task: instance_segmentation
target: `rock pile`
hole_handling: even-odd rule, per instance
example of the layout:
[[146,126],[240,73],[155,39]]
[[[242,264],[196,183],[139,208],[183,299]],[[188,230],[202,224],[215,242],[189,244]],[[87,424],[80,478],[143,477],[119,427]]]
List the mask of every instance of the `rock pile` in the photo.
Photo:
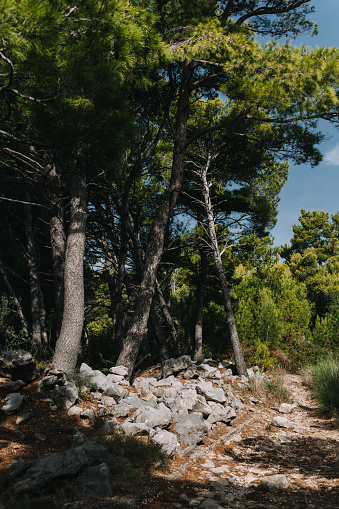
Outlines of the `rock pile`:
[[[79,374],[74,378],[63,372],[50,369],[39,382],[39,392],[46,394],[52,411],[67,410],[69,415],[77,415],[94,423],[98,419],[103,430],[110,434],[116,430],[129,434],[147,434],[160,444],[165,452],[170,456],[176,453],[183,454],[202,442],[209,432],[222,424],[230,425],[232,421],[244,407],[243,401],[235,396],[229,383],[229,378],[234,376],[234,366],[221,364],[213,366],[206,362],[197,366],[188,356],[183,356],[178,359],[170,359],[164,363],[162,372],[150,377],[137,377],[131,385],[127,377],[127,371],[123,366],[112,367],[107,375],[85,364],[81,365]],[[93,442],[88,442],[80,432],[74,434],[72,446],[68,451],[45,455],[34,461],[14,462],[8,468],[8,481],[10,488],[15,494],[28,493],[49,485],[60,478],[67,478],[81,475],[84,480],[83,496],[96,496],[100,493],[109,496],[110,475],[107,464],[108,452],[106,448]],[[2,357],[7,360],[2,365],[10,366],[9,357],[16,369],[8,368],[6,372],[12,376],[15,381],[9,381],[1,386],[9,392],[1,409],[7,415],[18,413],[24,397],[19,391],[30,380],[34,379],[36,369],[27,353],[21,351]],[[75,405],[80,391],[88,392],[95,403],[92,409],[84,409]],[[23,366],[24,381],[18,380],[17,365]],[[30,418],[29,414],[24,414],[17,419],[17,429],[21,423]],[[90,480],[92,478],[96,479],[95,484],[97,491],[94,495]],[[30,370],[26,369],[22,359],[26,359]],[[243,377],[238,381],[244,383],[249,379]],[[23,442],[25,438],[21,432],[20,438]]]
[[[127,379],[127,370],[120,366],[110,368],[108,376],[84,364],[81,365],[77,381],[92,391],[92,395],[99,403],[101,417],[107,430],[111,427],[129,434],[148,433],[154,440],[163,445],[164,450],[170,455],[187,446],[192,446],[201,442],[211,429],[222,423],[229,424],[244,407],[243,402],[234,396],[230,384],[226,382],[228,377],[233,377],[231,369],[225,369],[222,365],[215,367],[205,363],[196,366],[187,355],[176,359],[170,359],[164,363],[163,371],[154,377],[136,377],[131,387]],[[77,412],[82,416],[82,409],[77,407],[70,409],[70,414]],[[175,377],[180,372],[182,381]]]

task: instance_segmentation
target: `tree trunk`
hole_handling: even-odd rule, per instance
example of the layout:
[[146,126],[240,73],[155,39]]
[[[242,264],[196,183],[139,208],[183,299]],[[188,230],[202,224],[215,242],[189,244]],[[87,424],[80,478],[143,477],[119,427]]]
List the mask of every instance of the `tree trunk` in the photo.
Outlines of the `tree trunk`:
[[193,358],[196,362],[202,360],[203,356],[202,350],[203,342],[203,323],[204,287],[207,275],[208,264],[207,263],[207,257],[203,249],[201,247],[200,251],[201,263],[201,267],[199,281],[197,287],[197,303],[196,318],[194,338],[194,347]]
[[184,63],[182,73],[178,100],[171,179],[167,193],[154,221],[149,236],[145,256],[143,274],[136,305],[124,343],[123,347],[116,364],[126,366],[131,376],[137,358],[141,342],[147,331],[147,324],[153,297],[155,286],[157,269],[163,252],[164,237],[170,216],[180,193],[185,164],[186,143],[187,135],[187,126],[189,111],[189,102],[191,91],[190,85],[193,71],[189,63]]
[[218,274],[219,280],[221,285],[227,322],[228,327],[238,374],[248,376],[236,327],[234,315],[226,277],[223,266],[216,233],[214,217],[209,185],[207,179],[207,174],[211,160],[209,156],[206,166],[200,173],[202,182],[205,206],[207,215],[209,236],[212,247],[213,255]]
[[13,300],[14,303],[17,311],[18,316],[20,320],[21,326],[25,337],[28,338],[29,334],[28,329],[28,325],[24,315],[19,301],[17,298],[13,288],[10,283],[8,279],[4,268],[1,259],[0,260],[0,274],[4,282],[4,283],[8,290],[9,294]]
[[128,215],[128,196],[129,186],[125,191],[122,200],[120,210],[120,223],[121,227],[120,240],[120,246],[118,264],[116,277],[115,302],[115,314],[116,318],[115,329],[115,339],[117,343],[117,351],[120,353],[122,349],[123,341],[126,330],[125,315],[123,290],[124,286],[125,269],[128,250],[128,237],[127,233]]
[[172,317],[170,310],[164,296],[159,282],[156,279],[156,289],[158,297],[161,310],[165,319],[170,330],[170,336],[174,347],[179,353],[181,349],[181,346],[178,338],[177,333]]
[[110,314],[114,328],[116,321],[116,310],[115,312],[116,307],[115,303],[116,299],[115,292],[115,283],[114,266],[109,254],[108,249],[108,244],[107,239],[103,239],[103,243],[105,247],[105,260],[104,265],[106,274],[106,278],[109,290],[110,298]]
[[51,205],[51,215],[49,221],[49,226],[51,246],[52,265],[54,285],[56,324],[55,323],[57,339],[60,333],[62,322],[64,299],[64,271],[65,263],[66,239],[64,225],[64,211],[61,196],[61,192],[59,176],[54,164],[48,173],[48,180],[49,198]]
[[152,304],[149,319],[152,330],[156,340],[158,346],[158,350],[160,361],[163,362],[169,358],[168,345],[163,333],[158,315],[156,311],[153,302]]
[[84,281],[83,270],[85,243],[85,233],[87,214],[86,183],[85,175],[75,168],[72,179],[71,188],[70,213],[70,221],[66,247],[64,282],[64,303],[62,324],[60,334],[56,344],[53,360],[53,365],[57,369],[73,374],[75,369],[81,340],[84,318]]
[[[27,249],[26,248],[29,274],[30,296],[32,324],[32,340],[38,347],[41,350],[47,347],[44,319],[46,315],[44,307],[44,300],[40,301],[40,296],[42,293],[40,286],[35,243],[33,229],[33,224],[31,204],[24,204],[24,220]],[[30,197],[29,193],[25,193],[24,198],[26,202],[30,202]]]
[[[133,224],[133,220],[131,216],[129,216],[129,220],[127,224],[131,248],[135,265],[137,270],[140,275],[140,280],[142,277],[145,254],[139,238],[134,231]],[[150,313],[150,319],[155,337],[156,337],[159,348],[159,354],[162,361],[169,358],[168,341],[164,338],[157,313]],[[178,342],[176,330],[167,304],[164,297],[158,280],[156,278],[156,287],[158,298],[162,313],[170,330],[173,344],[177,345]]]

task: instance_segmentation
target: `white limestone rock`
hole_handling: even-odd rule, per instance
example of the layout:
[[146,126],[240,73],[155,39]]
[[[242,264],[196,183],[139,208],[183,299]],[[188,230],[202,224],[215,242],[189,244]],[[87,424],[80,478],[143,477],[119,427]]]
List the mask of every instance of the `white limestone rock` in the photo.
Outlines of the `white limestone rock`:
[[270,490],[286,489],[289,485],[288,481],[285,475],[281,474],[275,474],[277,475],[270,476],[266,478],[262,479],[261,484]]
[[143,423],[152,428],[157,427],[164,427],[168,426],[171,420],[172,415],[170,410],[161,402],[157,409],[150,406],[145,406],[140,408],[136,410],[133,417],[133,421],[137,423]]
[[293,425],[286,417],[280,416],[275,416],[272,420],[272,424],[275,426],[283,428],[289,428],[293,426]]
[[123,377],[129,376],[128,375],[128,370],[123,366],[114,366],[116,367],[111,367],[109,370],[109,372],[115,375],[119,375]]
[[197,412],[193,412],[190,414],[178,414],[176,417],[176,423],[174,427],[175,432],[177,433],[181,441],[184,446],[190,446],[200,442],[207,435],[208,431],[208,426],[204,420],[202,414]]
[[162,446],[162,449],[167,455],[172,456],[173,454],[181,449],[179,442],[176,435],[173,433],[169,432],[165,430],[160,430],[162,431],[158,431],[153,437],[153,440],[158,443]]
[[222,403],[226,402],[226,397],[223,389],[219,387],[217,388],[213,387],[212,382],[201,382],[196,384],[196,388],[197,392],[205,397],[207,401],[213,401],[217,402]]
[[6,402],[4,406],[0,409],[7,415],[11,415],[17,412],[19,409],[21,405],[24,400],[24,396],[21,394],[16,392],[14,393],[10,393],[5,397]]

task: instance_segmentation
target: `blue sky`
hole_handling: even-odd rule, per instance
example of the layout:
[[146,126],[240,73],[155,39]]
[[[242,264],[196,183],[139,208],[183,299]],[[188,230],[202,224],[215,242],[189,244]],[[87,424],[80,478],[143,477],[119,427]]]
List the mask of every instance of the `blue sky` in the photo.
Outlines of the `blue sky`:
[[[292,225],[297,224],[301,209],[312,210],[322,210],[331,214],[339,210],[339,130],[325,122],[321,122],[320,127],[323,133],[329,138],[318,147],[323,155],[323,160],[317,167],[313,168],[308,165],[290,165],[290,176],[281,193],[278,209],[278,223],[271,232],[274,238],[274,246],[289,243],[293,234]],[[302,36],[292,43],[298,45],[304,43],[311,47],[324,46],[339,46],[339,0],[314,0],[315,12],[309,18],[318,23],[318,36]]]

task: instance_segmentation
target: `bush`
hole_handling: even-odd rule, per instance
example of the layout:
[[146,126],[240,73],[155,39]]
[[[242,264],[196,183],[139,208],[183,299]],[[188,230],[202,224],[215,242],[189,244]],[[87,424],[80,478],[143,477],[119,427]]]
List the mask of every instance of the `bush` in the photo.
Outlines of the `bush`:
[[321,410],[325,413],[333,415],[337,415],[339,412],[339,359],[332,356],[333,355],[329,355],[315,364],[306,366],[303,373],[305,382],[311,387]]

